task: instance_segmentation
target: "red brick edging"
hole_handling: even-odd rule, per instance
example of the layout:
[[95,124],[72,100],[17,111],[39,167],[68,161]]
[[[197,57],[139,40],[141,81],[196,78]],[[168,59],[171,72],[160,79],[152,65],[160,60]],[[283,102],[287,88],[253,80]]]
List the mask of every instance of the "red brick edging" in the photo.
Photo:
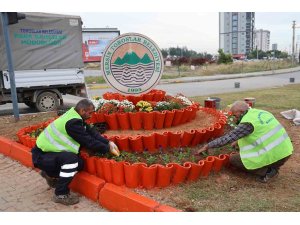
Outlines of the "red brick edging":
[[[70,187],[73,191],[77,192],[94,201],[99,203],[99,205],[111,211],[122,212],[180,212],[181,210],[168,206],[162,205],[158,202],[144,196],[142,196],[132,191],[128,188],[124,186],[118,186],[111,183],[108,183],[102,179],[90,174],[86,172],[80,172],[76,174],[76,175],[70,185]],[[22,164],[28,167],[34,168],[32,162],[31,152],[31,148],[25,146],[10,139],[0,136],[0,153],[18,161]]]

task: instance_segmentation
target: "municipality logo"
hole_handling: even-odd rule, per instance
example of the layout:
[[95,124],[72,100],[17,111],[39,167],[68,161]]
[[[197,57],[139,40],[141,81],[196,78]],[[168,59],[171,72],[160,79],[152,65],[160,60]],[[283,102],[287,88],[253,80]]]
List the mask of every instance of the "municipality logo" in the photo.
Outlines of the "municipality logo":
[[107,83],[118,92],[125,94],[137,95],[148,92],[156,86],[161,77],[163,69],[163,60],[161,52],[157,45],[149,38],[143,35],[135,33],[128,33],[120,36],[113,40],[106,48],[103,54],[101,65],[103,75]]

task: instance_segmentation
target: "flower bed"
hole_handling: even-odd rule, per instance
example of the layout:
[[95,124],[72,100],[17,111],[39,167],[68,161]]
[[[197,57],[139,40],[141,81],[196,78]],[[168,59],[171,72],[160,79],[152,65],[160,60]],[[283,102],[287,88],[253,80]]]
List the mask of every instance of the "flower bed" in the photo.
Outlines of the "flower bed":
[[[121,151],[121,157],[117,158],[111,158],[104,156],[99,157],[90,155],[85,151],[81,151],[81,155],[85,162],[85,170],[88,172],[116,185],[125,185],[128,187],[142,187],[146,188],[159,187],[165,187],[171,184],[177,184],[186,181],[192,181],[202,177],[207,177],[211,170],[218,171],[227,164],[229,158],[229,154],[220,154],[217,156],[209,156],[204,159],[195,159],[192,154],[188,156],[188,151],[186,147],[194,147],[199,144],[206,142],[223,134],[224,129],[227,119],[226,115],[222,112],[214,109],[201,107],[200,105],[189,101],[186,97],[180,95],[175,98],[168,96],[163,92],[156,90],[149,95],[139,96],[135,97],[136,105],[123,98],[124,96],[114,93],[106,93],[103,95],[110,99],[100,100],[96,101],[98,109],[106,110],[106,113],[95,113],[93,117],[89,120],[89,123],[101,122],[106,121],[109,126],[108,132],[102,135],[110,140],[115,142]],[[20,142],[24,145],[31,148],[35,145],[37,135],[56,118],[43,123],[22,128],[17,133]],[[181,129],[184,123],[197,125],[199,118],[206,122],[198,127],[194,127],[191,129]],[[165,110],[165,107],[170,107],[172,103],[185,105],[184,108]],[[137,153],[146,157],[140,158],[136,161],[129,159],[137,156]],[[151,105],[151,101],[147,99],[156,100],[163,100]],[[173,114],[172,120],[168,120],[167,114]],[[159,98],[154,96],[158,92],[163,94]],[[139,115],[141,119],[133,118],[133,115]],[[117,132],[122,134],[114,134],[109,132]],[[141,121],[136,125],[132,122]],[[186,123],[192,120],[194,120],[194,123]],[[133,135],[129,132],[138,132]],[[114,126],[111,122],[117,122]],[[169,155],[163,154],[167,151]],[[169,102],[174,101],[170,104],[164,102]],[[151,111],[156,108],[158,111]],[[103,117],[99,120],[100,115]]]
[[[116,130],[120,129],[125,130],[131,129],[135,130],[139,130],[143,129],[147,130],[167,128],[189,122],[194,119],[199,108],[199,104],[195,103],[191,101],[183,95],[169,96],[171,95],[165,95],[165,92],[158,90],[153,90],[141,96],[126,96],[115,93],[105,93],[102,98],[96,96],[93,102],[97,111],[92,116],[88,123],[97,123],[106,122],[108,125],[110,130]],[[158,97],[154,96],[158,95]]]

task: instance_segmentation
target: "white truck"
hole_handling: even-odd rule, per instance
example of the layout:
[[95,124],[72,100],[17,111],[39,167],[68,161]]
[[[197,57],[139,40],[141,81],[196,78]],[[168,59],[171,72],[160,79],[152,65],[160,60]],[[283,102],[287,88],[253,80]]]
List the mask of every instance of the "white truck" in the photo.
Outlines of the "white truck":
[[[33,107],[40,111],[52,111],[57,109],[63,102],[62,95],[69,94],[83,97],[87,97],[84,75],[84,65],[82,55],[82,22],[80,16],[63,15],[43,13],[24,13],[26,18],[21,20],[17,23],[9,26],[9,31],[12,56],[15,74],[15,80],[18,103],[25,103],[28,107]],[[6,57],[6,50],[2,27],[2,20],[0,23],[0,104],[3,104],[12,102],[9,75]]]

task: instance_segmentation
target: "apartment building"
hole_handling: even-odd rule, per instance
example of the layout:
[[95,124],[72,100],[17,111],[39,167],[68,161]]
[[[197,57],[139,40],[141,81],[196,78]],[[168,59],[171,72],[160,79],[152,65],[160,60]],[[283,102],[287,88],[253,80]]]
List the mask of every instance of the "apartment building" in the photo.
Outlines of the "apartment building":
[[253,37],[254,37],[253,32],[254,31],[255,13],[253,12],[219,12],[219,49],[223,49],[224,53],[232,54],[234,58],[244,58],[249,52],[253,50],[254,46]]
[[259,50],[261,50],[265,52],[265,51],[269,51],[270,47],[270,31],[261,29],[258,29],[254,31],[254,48],[258,47],[256,48]]

